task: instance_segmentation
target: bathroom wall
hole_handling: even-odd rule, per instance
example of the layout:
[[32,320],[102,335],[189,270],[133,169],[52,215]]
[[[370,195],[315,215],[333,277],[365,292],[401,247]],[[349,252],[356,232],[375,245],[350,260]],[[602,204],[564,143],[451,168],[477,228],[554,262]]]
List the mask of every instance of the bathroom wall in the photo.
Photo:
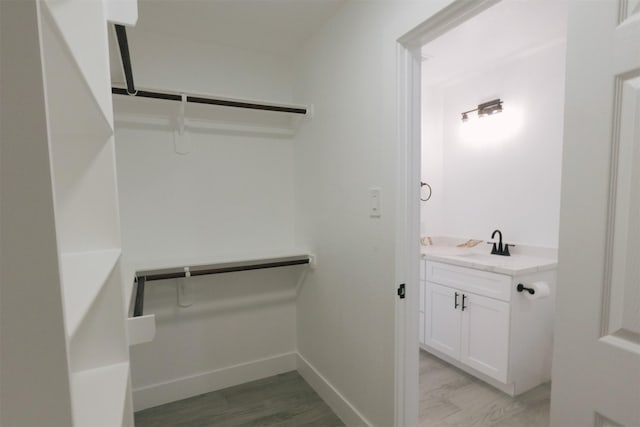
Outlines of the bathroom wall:
[[[433,198],[430,202],[422,203],[423,234],[489,240],[492,230],[500,228],[507,242],[557,248],[559,224],[560,180],[563,121],[565,41],[558,40],[549,44],[528,50],[452,82],[445,83],[440,87],[425,89],[425,93],[442,93],[442,104],[428,103],[424,105],[423,177],[437,183],[440,178],[438,171],[441,161],[442,171],[441,186],[435,185],[434,194],[442,194],[442,198]],[[461,112],[474,108],[478,103],[500,97],[504,102],[504,113],[478,120],[474,114],[466,124],[461,121]],[[439,128],[433,126],[430,117],[438,119],[442,114],[442,138],[439,138]]]
[[[441,234],[445,226],[445,194],[443,190],[444,186],[444,170],[443,119],[443,89],[441,85],[429,86],[423,83],[422,90],[422,167],[421,171],[422,181],[428,183],[431,188],[431,196],[428,201],[421,201],[421,236],[436,236]],[[427,187],[421,189],[421,198],[426,198],[430,195]],[[423,63],[423,67],[429,65]]]
[[[269,252],[293,246],[293,150],[290,124],[286,115],[188,104],[186,133],[191,151],[187,154],[176,154],[173,134],[178,127],[178,103],[115,97],[116,143],[121,218],[125,261],[134,265],[153,266],[160,260],[169,264],[194,257],[204,260],[217,254]],[[145,314],[156,314],[157,332],[154,341],[132,347],[131,358],[135,408],[140,409],[295,368],[295,287],[302,270],[296,267],[191,278],[188,286],[196,302],[190,307],[178,307],[176,303],[176,280],[149,282],[145,295]],[[147,32],[139,32],[132,28],[129,34],[137,86],[176,91],[185,90],[222,96],[283,102],[291,102],[291,64],[282,58]]]

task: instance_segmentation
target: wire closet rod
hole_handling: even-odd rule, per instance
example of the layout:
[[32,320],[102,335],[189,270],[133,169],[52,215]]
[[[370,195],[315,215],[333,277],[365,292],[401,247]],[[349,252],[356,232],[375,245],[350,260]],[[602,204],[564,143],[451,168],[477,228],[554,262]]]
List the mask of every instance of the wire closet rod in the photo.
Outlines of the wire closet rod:
[[[238,101],[216,98],[211,98],[195,96],[186,96],[186,101],[192,103],[205,104],[240,108],[290,113],[303,115],[307,114],[307,108],[290,107],[274,105]],[[182,101],[182,97],[180,94],[163,92],[138,90],[133,94],[128,92],[128,89],[115,87],[112,87],[112,93],[119,95],[128,95],[136,97],[158,99],[177,101]]]
[[[199,270],[193,270],[189,269],[189,273],[190,277],[197,276],[255,270],[309,264],[310,260],[308,256],[306,258],[281,261],[257,263],[237,266],[233,266],[214,268],[206,268]],[[157,273],[146,274],[142,273],[136,275],[137,281],[136,292],[134,306],[134,317],[143,316],[144,300],[145,285],[147,281],[165,280],[175,278],[182,278],[187,277],[186,271],[179,272]]]
[[[116,25],[115,29],[126,82],[126,88],[112,87],[112,93],[119,95],[128,95],[137,97],[168,100],[175,101],[182,101],[182,94],[154,91],[136,90],[133,77],[132,65],[131,61],[126,29],[123,25]],[[307,109],[305,108],[284,106],[216,98],[197,96],[186,96],[186,102],[212,105],[259,110],[289,113],[307,115]]]

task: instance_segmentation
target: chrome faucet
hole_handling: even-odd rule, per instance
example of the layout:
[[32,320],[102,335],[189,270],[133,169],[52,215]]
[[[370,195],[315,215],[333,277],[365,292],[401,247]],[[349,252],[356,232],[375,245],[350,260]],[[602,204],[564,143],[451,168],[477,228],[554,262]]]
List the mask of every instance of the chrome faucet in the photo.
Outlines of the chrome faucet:
[[[492,233],[491,238],[494,239],[496,234],[496,232],[499,236],[499,241],[497,246],[496,247],[496,242],[493,242],[493,245],[491,253],[492,254],[504,256],[510,256],[509,248],[509,244],[504,244],[504,248],[503,246],[502,237],[502,232],[497,229]],[[487,242],[490,243],[492,242]],[[513,246],[515,245],[510,245]]]

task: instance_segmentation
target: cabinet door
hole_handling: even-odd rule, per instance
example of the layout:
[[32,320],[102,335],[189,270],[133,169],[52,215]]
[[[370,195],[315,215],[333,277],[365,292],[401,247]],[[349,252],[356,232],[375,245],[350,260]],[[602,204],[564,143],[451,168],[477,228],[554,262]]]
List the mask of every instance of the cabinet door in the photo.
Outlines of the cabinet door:
[[462,312],[462,328],[460,360],[469,366],[502,382],[507,382],[509,330],[509,324],[510,308],[508,303],[472,294],[465,293],[464,308]]
[[462,294],[454,289],[428,282],[426,282],[425,330],[425,344],[454,358],[458,358],[460,353],[460,338],[461,316],[460,307],[455,308],[455,293],[458,292],[458,303],[460,303]]

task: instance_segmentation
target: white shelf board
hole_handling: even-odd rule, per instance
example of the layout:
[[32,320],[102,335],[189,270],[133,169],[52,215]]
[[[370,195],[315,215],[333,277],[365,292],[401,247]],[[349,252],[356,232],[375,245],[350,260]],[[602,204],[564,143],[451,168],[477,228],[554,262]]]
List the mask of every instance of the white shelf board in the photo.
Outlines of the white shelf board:
[[47,7],[43,7],[42,20],[44,65],[47,94],[47,112],[50,131],[60,141],[79,139],[83,144],[87,144],[87,139],[95,139],[104,142],[113,132],[113,117],[111,101],[106,106],[95,98],[99,95],[94,91],[84,77],[83,72],[77,63],[73,53],[69,49],[51,13]]
[[136,278],[136,273],[135,269],[132,265],[128,263],[122,262],[122,273],[124,293],[123,293],[125,313],[129,314],[131,310],[131,302],[134,298],[133,292],[134,290],[134,282]]
[[93,251],[70,253],[63,253],[61,257],[62,275],[64,294],[67,333],[70,337],[75,334],[97,296],[112,272],[121,254],[120,249]]
[[106,19],[113,24],[132,26],[136,25],[138,18],[138,13],[137,0],[106,0],[105,5],[106,15]]
[[151,314],[152,315],[147,315],[128,318],[127,323],[129,346],[131,346],[143,343],[150,342],[154,339],[156,331],[155,319],[155,315]]
[[136,273],[195,266],[212,266],[222,264],[248,263],[257,262],[274,262],[283,259],[310,256],[310,251],[299,249],[283,249],[281,250],[259,250],[243,252],[209,254],[205,255],[159,258],[151,260],[146,260],[135,263]]
[[[223,133],[227,132],[251,134],[263,135],[281,137],[290,137],[295,134],[295,130],[291,127],[282,126],[278,127],[268,126],[261,126],[221,122],[212,120],[208,121],[203,119],[193,119],[185,118],[185,125],[186,129],[209,130],[215,133]],[[151,127],[162,127],[168,129],[173,129],[175,120],[170,117],[155,117],[148,115],[144,115],[124,114],[116,113],[114,117],[114,121],[117,125],[128,126],[136,126],[143,125]],[[116,110],[118,104],[116,101]]]
[[111,96],[109,69],[107,24],[104,5],[102,1],[69,0],[45,0],[43,10],[47,10],[45,14],[51,22],[54,31],[47,36],[55,35],[62,43],[65,48],[58,50],[57,54],[63,56],[75,65],[84,84],[108,123],[113,124],[113,110]]
[[[187,103],[187,108],[197,114],[198,109],[204,114],[212,108],[220,108],[224,110],[252,112],[251,111],[261,114],[266,113],[280,115],[310,116],[312,108],[307,105],[284,102],[277,102],[260,99],[255,99],[243,98],[203,92],[196,93],[180,90],[175,88],[170,90],[136,86],[136,91],[157,92],[165,94],[178,95],[185,95],[189,97],[213,99],[221,101],[227,101],[232,103],[251,104],[274,107],[280,107],[307,110],[307,114],[303,114],[283,111],[273,111],[259,110],[251,108],[236,107],[211,104],[204,104],[192,101]],[[154,103],[159,101],[163,104],[167,104],[168,100],[123,95],[116,98],[121,99],[127,99],[141,101],[145,101]],[[175,106],[180,101],[169,101],[168,104]],[[123,87],[125,84],[117,85]]]
[[119,426],[122,422],[126,399],[127,387],[129,379],[129,362],[124,362],[99,368],[82,371],[72,374],[72,384],[73,402],[74,424],[78,426],[107,427]]
[[[185,129],[195,129],[209,131],[213,133],[223,133],[227,132],[253,134],[280,137],[290,137],[294,135],[301,122],[302,115],[288,113],[229,107],[225,106],[188,103],[185,110]],[[141,125],[167,128],[171,129],[176,127],[175,118],[178,110],[179,102],[130,96],[114,95],[113,102],[115,112],[114,121],[121,126],[132,125],[137,126]],[[286,105],[260,102],[266,105],[281,106],[296,108],[307,108],[303,106]],[[257,102],[243,100],[237,102]]]

